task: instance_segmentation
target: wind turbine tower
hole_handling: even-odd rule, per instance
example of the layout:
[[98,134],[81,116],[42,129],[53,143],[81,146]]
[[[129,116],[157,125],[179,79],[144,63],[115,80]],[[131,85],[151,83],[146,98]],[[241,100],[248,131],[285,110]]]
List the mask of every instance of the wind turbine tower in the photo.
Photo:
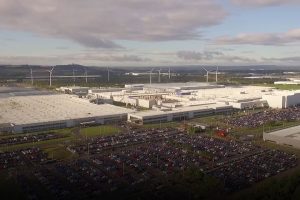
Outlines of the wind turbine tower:
[[73,82],[75,86],[76,77],[75,79],[75,69],[73,67]]
[[88,82],[88,73],[86,67],[85,69],[85,78],[87,84]]
[[151,86],[152,82],[152,73],[154,69],[152,69],[149,71],[150,76],[150,80],[149,81]]
[[161,69],[159,69],[158,72],[158,81],[160,84],[161,80]]
[[171,73],[170,66],[168,72],[169,79],[171,79]]
[[33,85],[33,71],[31,67],[30,69],[31,81],[31,85]]
[[208,84],[209,80],[209,72],[206,68],[202,67],[202,70],[203,68],[206,72],[206,81]]
[[51,70],[47,70],[49,73],[49,87],[53,86],[52,85],[52,76],[54,68],[53,66]]
[[218,73],[219,67],[217,65],[216,74],[216,83],[218,83]]
[[109,79],[107,79],[109,83],[110,79],[110,71],[108,66],[107,69],[107,77]]

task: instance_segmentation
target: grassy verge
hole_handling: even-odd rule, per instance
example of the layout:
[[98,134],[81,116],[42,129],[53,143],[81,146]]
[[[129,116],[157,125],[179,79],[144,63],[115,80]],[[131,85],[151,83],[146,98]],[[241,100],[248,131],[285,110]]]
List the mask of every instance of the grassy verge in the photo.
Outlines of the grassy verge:
[[178,122],[166,122],[166,123],[150,124],[145,124],[140,127],[144,128],[175,128],[180,126],[180,123]]
[[50,133],[65,134],[63,135],[68,134],[70,133],[72,129],[68,128],[64,128],[66,129],[61,129],[45,131],[36,132],[28,133],[12,134],[11,133],[3,134],[0,135],[0,139],[3,139],[13,137],[20,137],[36,135]]
[[56,146],[58,147],[53,147],[43,148],[44,152],[48,153],[48,157],[52,159],[59,160],[67,160],[72,159],[77,157],[77,154],[74,154],[69,151],[68,152],[64,146]]
[[27,143],[15,145],[2,147],[0,149],[2,151],[12,151],[14,150],[27,148],[36,147],[42,148],[50,146],[55,145],[55,146],[64,142],[64,141],[72,139],[71,137],[65,137],[67,138],[62,138],[50,140],[43,141],[32,143]]
[[258,84],[255,86],[262,86],[269,87],[273,87],[280,90],[300,90],[300,85],[287,85],[281,84],[277,85],[273,84]]
[[89,127],[81,129],[81,131],[80,135],[84,137],[91,137],[104,136],[116,134],[120,132],[120,129],[117,127],[109,125],[103,125],[101,126]]

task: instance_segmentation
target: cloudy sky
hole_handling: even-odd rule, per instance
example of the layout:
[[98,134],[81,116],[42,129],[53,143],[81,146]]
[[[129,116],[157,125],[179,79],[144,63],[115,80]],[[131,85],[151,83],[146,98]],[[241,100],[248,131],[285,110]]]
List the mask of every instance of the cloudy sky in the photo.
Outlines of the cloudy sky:
[[148,66],[163,65],[167,66],[196,64],[207,65],[253,65],[257,64],[300,65],[300,0],[143,0],[0,0],[0,64],[35,64],[50,65],[75,63],[87,65],[108,66]]

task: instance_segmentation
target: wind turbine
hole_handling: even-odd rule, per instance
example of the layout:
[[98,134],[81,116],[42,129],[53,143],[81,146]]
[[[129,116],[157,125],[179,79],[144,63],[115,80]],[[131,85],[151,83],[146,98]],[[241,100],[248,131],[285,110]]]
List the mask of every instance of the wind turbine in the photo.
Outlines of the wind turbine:
[[49,73],[49,87],[53,86],[52,85],[52,75],[54,68],[53,66],[51,70],[47,70]]
[[217,65],[216,72],[216,84],[218,81],[218,73],[219,67]]
[[158,81],[160,84],[161,80],[161,69],[157,70],[158,72]]
[[202,70],[203,68],[206,72],[206,79],[207,77],[206,81],[208,84],[209,80],[209,74],[210,70],[209,72],[206,68],[202,67]]
[[73,67],[73,73],[72,71],[73,77],[73,82],[75,86],[75,80],[76,82],[75,75],[75,69]]
[[148,71],[150,76],[150,77],[149,81],[151,86],[152,82],[152,73],[154,69],[150,69],[152,70]]
[[171,79],[171,71],[170,66],[168,72],[169,79]]
[[31,82],[32,86],[33,84],[33,72],[32,68],[30,68]]
[[85,69],[85,78],[87,84],[88,82],[88,73],[86,67]]
[[110,71],[109,67],[107,67],[107,79],[109,83],[110,79],[110,75],[111,69]]

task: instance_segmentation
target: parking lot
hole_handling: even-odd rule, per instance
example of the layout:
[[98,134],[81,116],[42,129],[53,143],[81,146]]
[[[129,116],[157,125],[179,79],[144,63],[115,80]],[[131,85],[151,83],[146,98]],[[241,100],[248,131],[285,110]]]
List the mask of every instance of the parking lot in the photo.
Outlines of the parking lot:
[[29,149],[15,150],[16,151],[2,152],[0,154],[0,170],[11,168],[14,168],[22,166],[26,167],[27,166],[31,166],[35,164],[44,164],[51,161],[51,159],[49,159],[47,154],[42,151],[38,148],[27,148]]
[[28,143],[32,143],[55,139],[62,138],[65,136],[61,135],[55,133],[49,132],[49,133],[31,134],[26,135],[22,136],[8,137],[0,138],[0,146],[10,146],[15,145]]
[[[250,142],[244,142],[228,139],[217,138],[204,135],[190,135],[184,132],[169,128],[163,129],[131,130],[123,134],[92,138],[88,138],[81,143],[69,145],[65,147],[74,154],[78,154],[78,158],[67,161],[60,161],[54,162],[43,152],[37,148],[33,148],[9,152],[0,153],[0,169],[4,169],[31,166],[28,174],[20,177],[23,180],[34,179],[38,186],[43,188],[53,199],[63,199],[112,198],[120,195],[129,198],[128,194],[141,193],[145,190],[156,195],[166,185],[165,181],[177,174],[183,174],[192,168],[215,178],[224,185],[224,189],[228,192],[236,191],[249,186],[257,182],[285,171],[297,165],[297,156],[280,151],[268,149],[254,145]],[[27,196],[33,196],[37,199],[41,198],[39,194],[29,189],[25,184],[20,184]]]
[[260,126],[269,122],[286,121],[292,121],[299,120],[300,118],[300,106],[294,106],[296,107],[292,107],[278,110],[279,109],[272,109],[258,112],[254,113],[250,113],[243,116],[233,117],[227,117],[224,122],[235,127],[248,127],[252,128]]

